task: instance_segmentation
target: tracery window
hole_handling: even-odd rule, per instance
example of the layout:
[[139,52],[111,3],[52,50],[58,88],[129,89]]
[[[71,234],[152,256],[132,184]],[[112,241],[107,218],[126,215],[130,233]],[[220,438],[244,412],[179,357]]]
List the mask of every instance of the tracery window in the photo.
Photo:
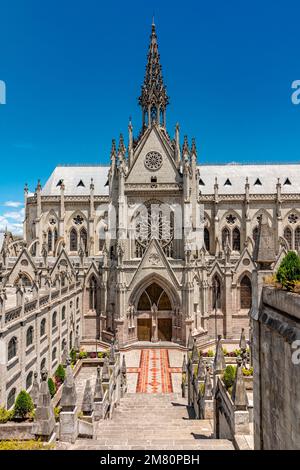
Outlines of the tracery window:
[[158,285],[158,284],[154,282],[144,290],[140,297],[137,309],[141,311],[150,311],[154,303],[156,305],[158,310],[172,310],[171,303],[169,297],[162,287]]
[[70,251],[75,252],[73,251],[77,251],[78,247],[78,238],[77,231],[73,228],[70,233]]
[[153,239],[157,240],[168,257],[173,257],[174,221],[174,214],[168,205],[155,200],[151,200],[146,203],[139,211],[136,216],[136,256],[141,257],[150,241]]
[[284,230],[284,237],[286,240],[288,244],[289,249],[292,249],[292,232],[290,228],[288,227],[287,226]]
[[236,227],[235,227],[232,234],[232,249],[235,251],[240,251],[240,232],[238,228]]
[[228,243],[230,247],[231,244],[230,237],[230,232],[228,228],[226,226],[222,231],[222,249],[224,250],[227,243]]

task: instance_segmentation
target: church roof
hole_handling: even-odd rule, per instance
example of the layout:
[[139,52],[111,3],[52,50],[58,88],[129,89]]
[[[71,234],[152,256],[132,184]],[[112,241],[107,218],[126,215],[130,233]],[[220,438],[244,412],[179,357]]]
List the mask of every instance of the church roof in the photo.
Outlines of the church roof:
[[92,165],[88,166],[57,166],[46,183],[42,191],[42,196],[60,195],[60,186],[63,181],[65,188],[65,196],[74,195],[84,196],[90,194],[90,189],[91,179],[93,178],[95,196],[100,195],[108,195],[108,185],[107,185],[109,166]]
[[[222,165],[199,165],[200,177],[200,190],[202,195],[209,195],[214,193],[215,178],[217,178],[218,188],[218,194],[245,194],[245,188],[246,178],[248,178],[249,188],[250,194],[275,194],[278,177],[280,180],[282,193],[287,194],[300,193],[300,164],[258,164],[254,165],[242,164],[224,164]],[[60,185],[63,180],[65,187],[65,195],[80,195],[84,196],[90,194],[90,185],[92,177],[95,186],[94,195],[108,195],[109,189],[107,185],[109,166],[94,165],[86,166],[73,166],[60,166],[56,167],[42,190],[42,195],[46,196],[55,195],[60,195]]]
[[245,188],[246,178],[248,178],[249,188],[250,194],[272,194],[276,193],[276,186],[279,177],[281,185],[281,190],[283,194],[300,193],[300,164],[225,164],[221,165],[202,165],[198,166],[200,173],[200,192],[204,195],[214,194],[214,190],[215,178],[217,178],[218,190],[218,194],[241,194],[245,193]]

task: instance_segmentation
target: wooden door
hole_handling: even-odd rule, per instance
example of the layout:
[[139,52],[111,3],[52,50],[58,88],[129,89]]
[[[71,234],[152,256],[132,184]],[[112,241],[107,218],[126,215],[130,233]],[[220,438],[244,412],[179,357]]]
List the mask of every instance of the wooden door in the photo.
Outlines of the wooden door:
[[168,319],[158,319],[158,339],[162,341],[171,341],[172,337],[172,319],[166,318]]
[[151,319],[137,319],[138,336],[138,340],[141,341],[151,341],[151,337],[152,321]]

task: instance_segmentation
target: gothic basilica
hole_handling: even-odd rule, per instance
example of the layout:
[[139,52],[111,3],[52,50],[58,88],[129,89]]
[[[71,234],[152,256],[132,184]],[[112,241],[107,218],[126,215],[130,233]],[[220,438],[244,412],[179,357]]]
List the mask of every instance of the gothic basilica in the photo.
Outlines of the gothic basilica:
[[112,141],[109,165],[57,166],[43,187],[39,181],[33,194],[25,187],[24,240],[16,239],[9,233],[4,234],[1,248],[0,275],[0,374],[1,378],[0,403],[13,403],[17,389],[30,386],[36,363],[53,371],[57,366],[64,348],[70,349],[82,343],[95,341],[108,342],[116,335],[121,348],[140,341],[171,341],[185,346],[190,330],[199,345],[207,343],[217,333],[228,339],[238,338],[242,327],[248,328],[252,289],[251,274],[255,266],[252,255],[260,217],[264,216],[272,230],[277,257],[274,261],[274,269],[288,249],[300,249],[300,188],[299,165],[281,165],[201,164],[201,156],[197,154],[195,139],[181,138],[178,123],[172,135],[166,125],[169,99],[162,73],[155,26],[153,23],[145,73],[140,95],[141,121],[137,134],[129,121],[126,143],[121,134],[118,142]]

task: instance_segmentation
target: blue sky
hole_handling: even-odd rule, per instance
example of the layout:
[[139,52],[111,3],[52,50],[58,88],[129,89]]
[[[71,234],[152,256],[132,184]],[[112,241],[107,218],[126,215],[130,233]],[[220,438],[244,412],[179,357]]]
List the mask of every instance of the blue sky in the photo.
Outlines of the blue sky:
[[196,137],[199,163],[236,162],[300,162],[300,107],[291,103],[291,82],[300,78],[299,46],[300,42],[300,1],[264,0],[226,0],[205,1],[199,0],[154,0],[150,2],[144,0],[104,2],[97,0],[80,1],[76,0],[11,0],[0,4],[0,79],[6,83],[7,95],[5,105],[0,105],[0,230],[7,224],[15,230],[21,229],[23,189],[25,181],[33,192],[39,177],[43,184],[58,163],[108,163],[111,137],[118,137],[120,132],[127,134],[128,116],[132,116],[135,134],[140,131],[141,115],[137,102],[143,78],[152,17],[154,11],[164,76],[171,102],[167,113],[168,129],[172,135],[175,122],[180,121],[181,137],[185,134]]

